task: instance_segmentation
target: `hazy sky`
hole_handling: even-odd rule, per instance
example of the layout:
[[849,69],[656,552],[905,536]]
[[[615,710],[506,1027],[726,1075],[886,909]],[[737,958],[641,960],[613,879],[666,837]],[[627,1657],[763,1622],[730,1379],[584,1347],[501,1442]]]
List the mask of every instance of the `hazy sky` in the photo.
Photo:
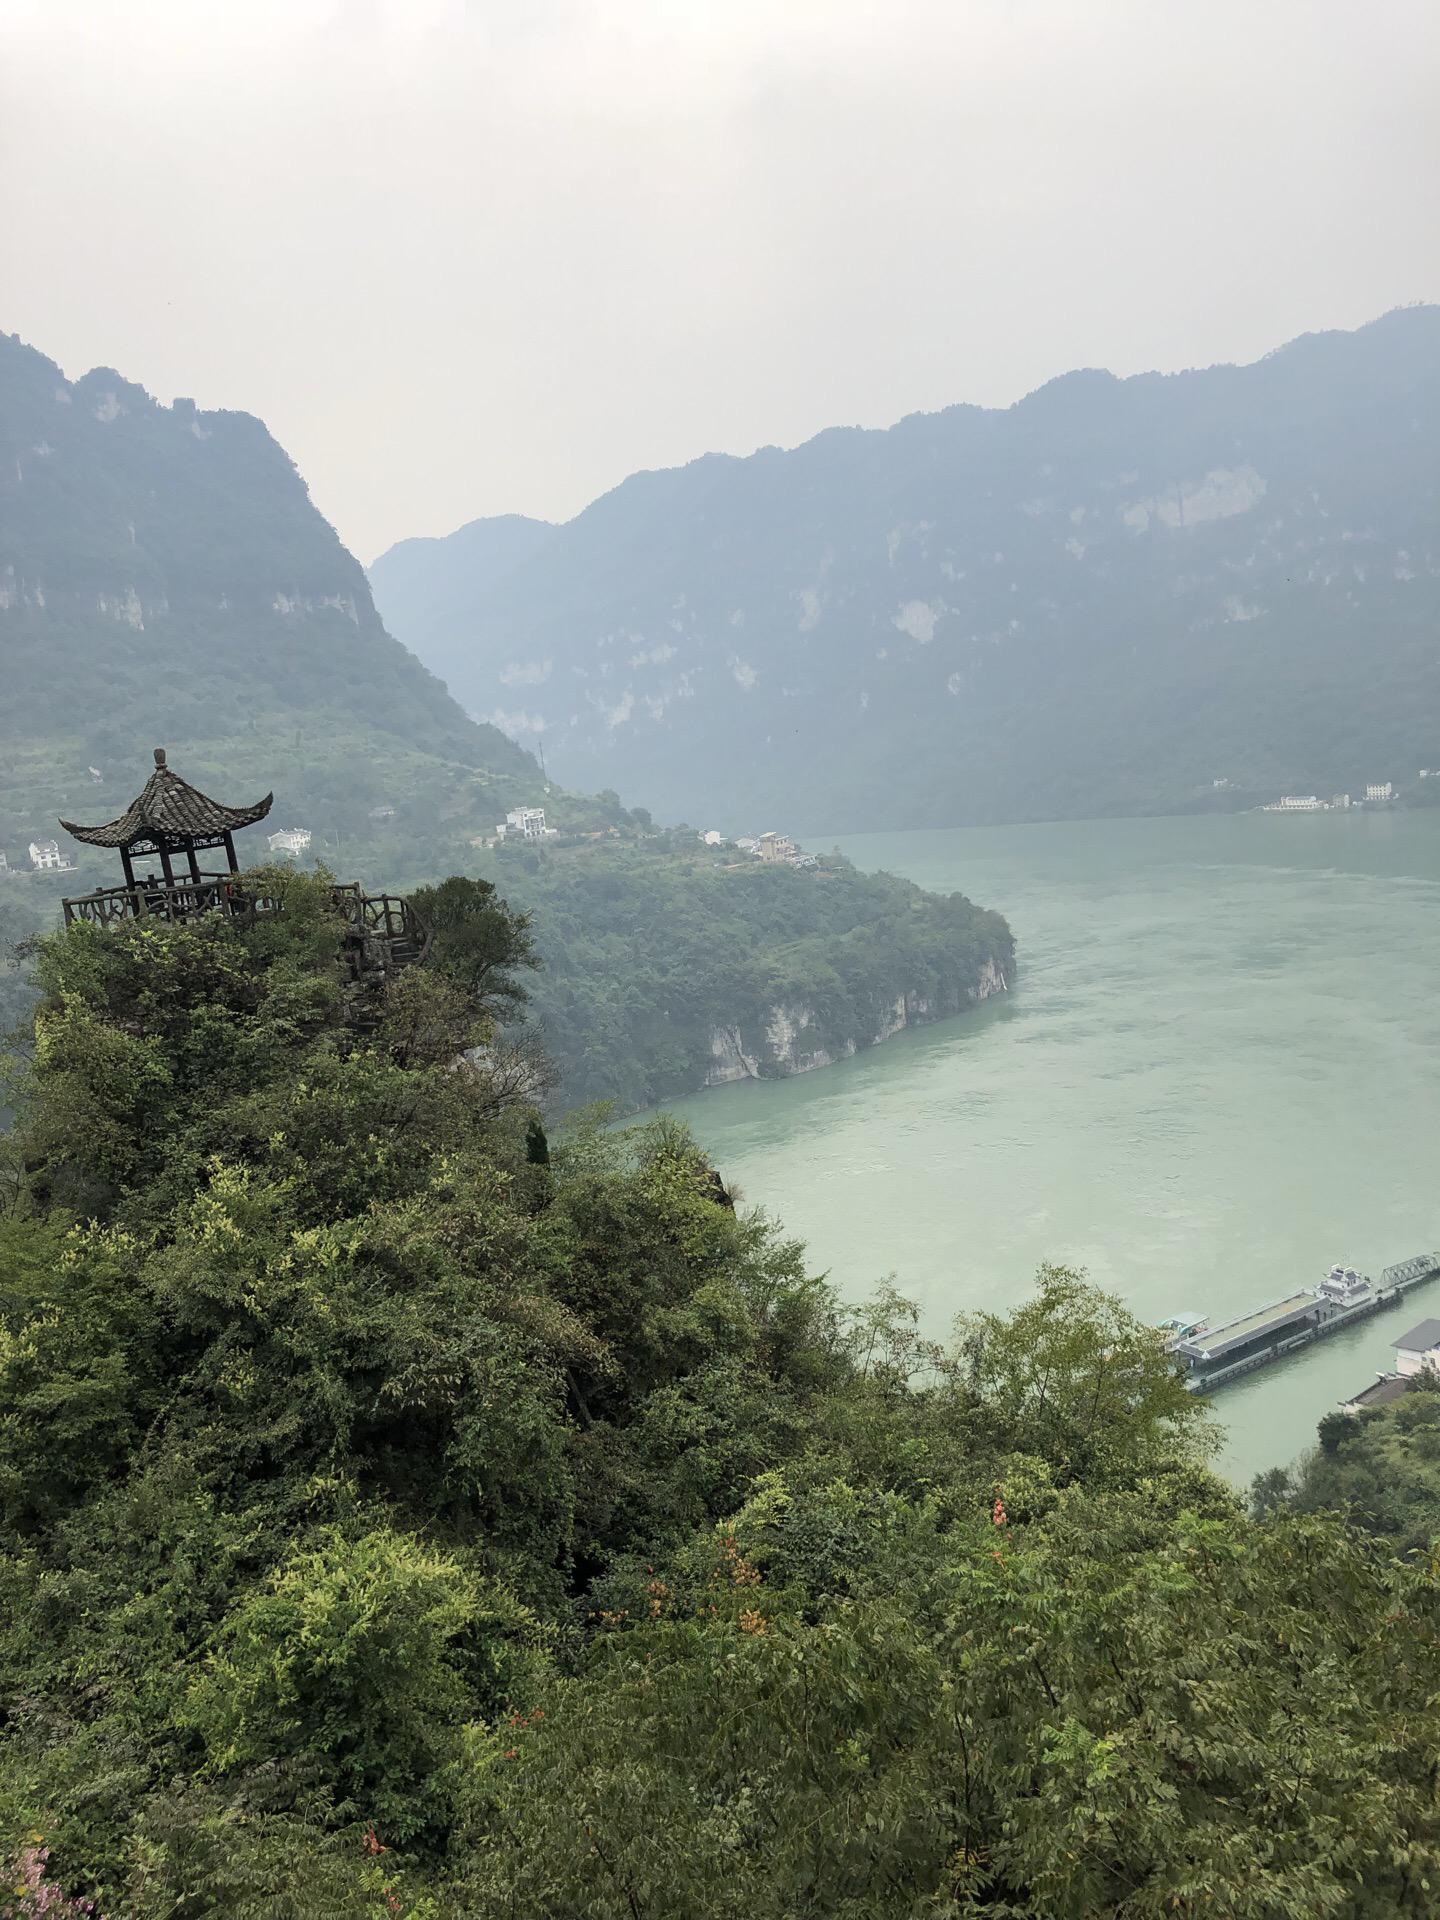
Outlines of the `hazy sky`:
[[1302,330],[1357,324],[1398,303],[1440,295],[1440,0],[469,0],[0,0],[0,324],[53,355],[71,376],[107,363],[161,395],[258,412],[299,463],[320,506],[365,561],[394,539],[506,510],[563,518],[633,469],[800,439],[831,423],[877,424],[962,399],[1003,404],[1075,364],[1126,371],[1252,358]]

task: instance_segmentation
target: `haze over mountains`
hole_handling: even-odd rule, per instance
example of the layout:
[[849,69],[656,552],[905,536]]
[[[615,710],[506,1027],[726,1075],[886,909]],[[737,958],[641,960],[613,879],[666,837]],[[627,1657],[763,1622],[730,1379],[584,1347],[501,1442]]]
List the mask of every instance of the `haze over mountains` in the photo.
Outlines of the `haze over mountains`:
[[304,481],[262,423],[246,413],[202,411],[183,399],[168,408],[109,368],[69,382],[50,359],[11,336],[0,335],[0,737],[5,766],[0,788],[5,824],[54,834],[54,811],[117,812],[138,788],[154,744],[165,743],[194,778],[213,766],[261,791],[283,779],[287,801],[317,816],[426,791],[429,806],[464,807],[477,768],[492,776],[473,799],[481,819],[493,818],[495,793],[528,793],[539,779],[531,757],[493,728],[471,722],[440,683],[383,629],[363,571],[310,500]]
[[1439,308],[1396,311],[1357,332],[1307,335],[1250,366],[1118,379],[1097,370],[1068,373],[1003,412],[960,405],[879,432],[836,428],[793,450],[701,458],[683,469],[634,475],[563,527],[513,517],[475,522],[444,539],[401,542],[370,569],[385,620],[469,709],[526,741],[542,737],[551,773],[573,786],[618,788],[661,813],[732,827],[780,820],[807,832],[1176,810],[1409,778],[1440,758]]

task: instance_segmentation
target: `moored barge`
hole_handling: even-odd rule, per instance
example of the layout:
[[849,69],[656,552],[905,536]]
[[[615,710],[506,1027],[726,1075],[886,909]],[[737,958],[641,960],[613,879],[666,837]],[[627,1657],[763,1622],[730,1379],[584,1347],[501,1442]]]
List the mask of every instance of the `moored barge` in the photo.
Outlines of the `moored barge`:
[[1399,1301],[1410,1289],[1440,1275],[1440,1252],[1419,1254],[1385,1269],[1377,1283],[1352,1268],[1333,1267],[1317,1287],[1305,1288],[1216,1327],[1191,1324],[1176,1332],[1169,1344],[1190,1392],[1206,1393],[1356,1323]]

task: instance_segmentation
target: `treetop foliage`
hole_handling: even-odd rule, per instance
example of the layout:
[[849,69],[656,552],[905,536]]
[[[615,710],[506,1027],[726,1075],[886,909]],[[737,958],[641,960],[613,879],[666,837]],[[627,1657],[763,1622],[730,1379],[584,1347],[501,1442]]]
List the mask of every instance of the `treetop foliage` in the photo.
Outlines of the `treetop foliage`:
[[599,1920],[987,1915],[1043,1920],[1217,1914],[1244,1920],[1434,1912],[1440,1849],[1435,1789],[1440,1589],[1434,1567],[1322,1510],[1250,1515],[1209,1470],[1210,1420],[1175,1378],[1158,1336],[1069,1270],[1048,1267],[1016,1315],[975,1314],[935,1341],[891,1284],[849,1307],[766,1217],[734,1208],[688,1133],[670,1121],[618,1132],[593,1115],[547,1135],[496,1053],[495,1020],[531,957],[525,916],[469,882],[436,889],[436,964],[401,977],[362,1020],[345,988],[328,885],[290,872],[277,920],[67,931],[43,943],[33,1048],[19,1062],[0,1220],[0,1857],[12,1861],[0,1909],[178,1920],[200,1915]]

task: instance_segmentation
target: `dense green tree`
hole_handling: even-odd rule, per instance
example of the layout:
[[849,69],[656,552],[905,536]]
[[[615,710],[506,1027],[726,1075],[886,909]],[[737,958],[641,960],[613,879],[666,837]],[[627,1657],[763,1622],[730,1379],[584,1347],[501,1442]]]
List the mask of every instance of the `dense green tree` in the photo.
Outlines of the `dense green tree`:
[[[1041,1920],[1372,1918],[1434,1912],[1440,1853],[1433,1756],[1440,1739],[1440,1588],[1433,1563],[1320,1509],[1321,1473],[1345,1477],[1336,1498],[1406,1547],[1440,1528],[1429,1472],[1440,1395],[1413,1393],[1380,1425],[1346,1422],[1289,1499],[1277,1481],[1255,1520],[1208,1470],[1209,1416],[1177,1381],[1158,1336],[1073,1272],[1049,1267],[1015,1316],[974,1315],[937,1341],[893,1284],[846,1309],[771,1222],[737,1209],[685,1130],[668,1122],[616,1133],[593,1115],[548,1138],[496,1049],[494,1014],[529,950],[522,915],[457,884],[451,958],[357,998],[324,876],[269,875],[284,912],[268,921],[68,929],[42,946],[34,1046],[18,1056],[18,1118],[0,1214],[0,1847],[21,1913],[91,1898],[112,1918],[512,1915],[512,1920],[787,1920],[798,1912],[886,1920],[943,1912]],[[1403,1466],[1401,1510],[1381,1503],[1381,1467]]]
[[[1341,1511],[1371,1533],[1386,1538],[1400,1553],[1429,1554],[1440,1535],[1440,1382],[1428,1371],[1413,1378],[1402,1398],[1356,1416],[1335,1413],[1320,1422],[1317,1447],[1305,1456],[1278,1492],[1300,1512]],[[1252,1502],[1259,1505],[1264,1489],[1252,1488]]]
[[492,1011],[512,1009],[528,997],[514,970],[539,967],[539,960],[530,937],[531,915],[514,911],[489,881],[452,876],[438,885],[417,890],[412,902],[431,930],[435,967],[465,990],[477,1008]]

